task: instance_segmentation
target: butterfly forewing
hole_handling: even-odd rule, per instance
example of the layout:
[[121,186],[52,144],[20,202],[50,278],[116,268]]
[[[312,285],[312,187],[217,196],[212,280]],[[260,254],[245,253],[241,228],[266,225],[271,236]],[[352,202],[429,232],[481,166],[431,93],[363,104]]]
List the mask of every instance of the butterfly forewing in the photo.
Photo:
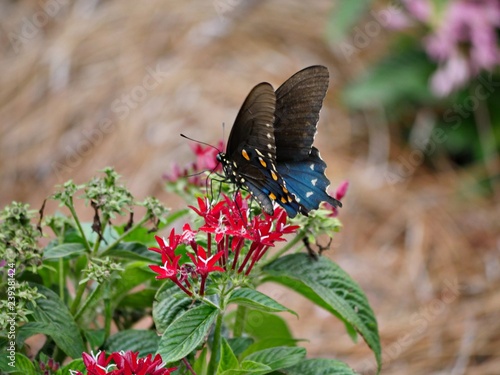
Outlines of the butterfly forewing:
[[241,153],[244,148],[265,149],[266,153],[271,153],[272,157],[275,158],[275,141],[273,129],[274,117],[276,101],[276,96],[273,87],[267,83],[261,83],[253,88],[244,102],[237,116],[231,131],[228,141],[226,153],[230,158],[235,158],[237,152]]
[[291,160],[298,161],[307,158],[311,150],[323,101],[327,91],[329,82],[329,76],[328,69],[323,66],[311,66],[296,73],[276,90],[276,106],[274,128],[278,162]]

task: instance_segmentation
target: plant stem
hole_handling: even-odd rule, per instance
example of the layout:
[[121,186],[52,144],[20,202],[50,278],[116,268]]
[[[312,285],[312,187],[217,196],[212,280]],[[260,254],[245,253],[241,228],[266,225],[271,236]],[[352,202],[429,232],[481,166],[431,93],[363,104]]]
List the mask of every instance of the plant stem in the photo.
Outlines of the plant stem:
[[101,233],[95,233],[97,234],[97,238],[93,248],[92,250],[92,254],[97,254],[97,252],[100,246],[102,238],[104,237],[104,234],[109,220],[109,216],[108,215],[104,215],[106,216],[103,216],[103,220],[101,222]]
[[207,375],[216,375],[217,365],[220,359],[221,347],[221,335],[222,325],[223,311],[220,311],[217,317],[214,333],[212,347],[212,351],[208,368]]
[[77,289],[75,297],[70,308],[70,311],[73,316],[76,312],[80,303],[82,297],[85,291],[86,287],[86,283],[81,283],[83,284],[79,284]]
[[110,250],[112,249],[128,235],[141,226],[148,220],[147,217],[145,217],[142,219],[132,227],[128,230],[123,233],[105,249],[103,250],[102,255],[106,255],[105,253]]
[[73,204],[72,199],[70,203],[66,205],[70,211],[77,226],[81,236],[83,238],[86,249],[90,254],[91,249],[90,245],[86,237],[82,227],[75,210]]
[[233,335],[235,336],[233,337],[241,337],[243,333],[245,324],[245,321],[247,313],[247,309],[245,306],[239,305],[238,305],[236,313],[236,317],[235,322]]
[[104,298],[105,318],[105,324],[104,328],[105,336],[105,340],[110,336],[111,332],[112,312],[111,305],[110,292],[111,294],[109,283],[106,283],[106,286],[104,294]]
[[64,271],[64,262],[63,258],[60,258],[58,262],[59,274],[59,281],[58,279],[59,287],[59,295],[62,301],[64,301],[64,289],[65,281],[64,283],[65,278]]
[[196,373],[192,367],[189,362],[186,358],[183,358],[182,361],[186,367],[191,373],[191,374],[196,375]]
[[98,284],[97,286],[92,292],[86,300],[84,304],[80,309],[74,316],[76,322],[90,304],[96,297],[97,293],[101,288],[103,284]]

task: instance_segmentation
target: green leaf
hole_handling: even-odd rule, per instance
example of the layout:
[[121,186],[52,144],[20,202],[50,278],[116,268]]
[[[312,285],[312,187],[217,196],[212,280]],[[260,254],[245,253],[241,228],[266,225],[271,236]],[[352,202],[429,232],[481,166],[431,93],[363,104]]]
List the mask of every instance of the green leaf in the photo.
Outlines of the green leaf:
[[224,373],[225,371],[237,369],[239,368],[239,364],[237,359],[235,355],[227,341],[222,337],[221,350],[221,357],[219,361],[219,365],[217,371],[217,375]]
[[344,363],[336,360],[330,359],[307,359],[302,361],[301,361],[296,365],[285,369],[285,373],[288,375],[354,375],[357,373]]
[[140,356],[145,356],[149,354],[153,354],[157,351],[160,340],[160,338],[155,331],[149,330],[135,330],[131,329],[121,331],[109,337],[104,346],[108,352],[123,351],[138,351]]
[[180,291],[178,287],[173,282],[169,281],[158,293],[156,297],[158,301],[153,303],[153,309],[152,313],[156,328],[161,333],[163,333],[171,323],[181,315],[187,311],[193,302],[191,298],[188,298],[184,292]]
[[158,289],[148,288],[139,291],[135,293],[130,293],[123,297],[119,304],[119,307],[124,308],[144,309],[149,309],[153,303]]
[[229,338],[227,341],[235,355],[238,356],[245,351],[248,347],[254,343],[253,339],[249,337],[238,337],[234,338]]
[[161,339],[157,353],[161,355],[164,362],[175,362],[185,357],[194,350],[202,343],[209,331],[219,312],[218,308],[208,305],[200,305],[186,312],[174,321],[167,329]]
[[70,370],[79,371],[84,374],[86,373],[86,367],[82,359],[81,358],[72,361],[58,370],[55,375],[71,375],[71,374]]
[[91,348],[97,348],[101,347],[105,340],[105,333],[104,329],[94,330],[89,330],[91,329],[87,330],[84,330],[84,335],[87,340],[89,343]]
[[265,280],[279,282],[302,294],[318,305],[326,309],[356,329],[364,338],[368,345],[373,351],[380,370],[381,362],[381,349],[377,321],[365,295],[357,283],[344,271],[337,265],[325,257],[320,257],[317,261],[313,260],[305,254],[300,253],[284,256],[264,267],[264,271],[271,276]]
[[357,0],[355,1],[337,1],[335,6],[329,17],[327,28],[327,36],[331,43],[336,43],[344,39],[354,26],[364,14],[372,1],[370,0]]
[[256,342],[251,345],[243,352],[242,357],[244,358],[253,353],[266,349],[283,346],[290,346],[288,347],[296,346],[296,343],[300,341],[300,340],[291,339],[287,338],[270,338],[262,340]]
[[114,304],[118,306],[121,301],[128,293],[132,289],[149,280],[151,280],[154,278],[154,274],[147,267],[147,262],[140,261],[127,264],[122,274],[124,277],[113,281],[112,289],[113,293],[112,299]]
[[276,347],[268,349],[262,350],[251,354],[245,358],[244,362],[249,361],[263,364],[269,367],[269,370],[256,372],[256,374],[264,374],[281,369],[293,366],[302,360],[306,354],[306,349],[299,347]]
[[5,348],[2,348],[2,354],[0,357],[0,373],[4,374],[27,375],[36,375],[35,367],[28,357],[27,357],[21,353],[15,353],[13,362],[11,358],[8,358],[9,353],[5,351]]
[[247,318],[245,322],[245,326],[244,331],[253,337],[259,340],[263,340],[269,338],[274,338],[293,339],[292,335],[285,320],[277,315],[255,310],[249,310],[247,313]]
[[228,302],[233,303],[251,308],[257,310],[267,312],[280,312],[287,311],[297,316],[295,312],[285,307],[273,299],[262,293],[256,290],[248,288],[241,288],[235,290],[231,295]]
[[195,360],[193,364],[193,369],[196,375],[197,374],[205,374],[207,371],[208,363],[207,358],[208,350],[208,346],[205,346],[201,351]]
[[145,261],[150,263],[153,262],[158,262],[161,260],[160,256],[156,253],[149,250],[144,244],[137,242],[120,242],[115,246],[111,249],[103,252],[102,256],[111,256],[122,259],[130,260]]
[[29,303],[29,309],[33,311],[32,318],[35,320],[21,327],[18,332],[18,340],[22,337],[28,337],[36,333],[42,333],[51,337],[59,348],[70,357],[75,358],[79,358],[85,349],[83,340],[80,334],[79,328],[65,304],[53,291],[39,284],[30,283],[30,286],[36,287],[39,293],[43,294],[47,298],[39,298],[36,302],[36,307],[33,303]]
[[47,260],[50,259],[56,259],[68,257],[75,255],[79,255],[85,253],[85,248],[83,244],[79,243],[63,243],[63,244],[46,249],[43,254],[43,258]]

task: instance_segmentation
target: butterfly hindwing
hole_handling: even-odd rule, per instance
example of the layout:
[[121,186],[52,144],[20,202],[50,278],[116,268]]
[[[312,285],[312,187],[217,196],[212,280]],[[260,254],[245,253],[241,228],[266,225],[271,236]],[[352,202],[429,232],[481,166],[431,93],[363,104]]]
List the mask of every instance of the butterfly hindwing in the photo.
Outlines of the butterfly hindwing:
[[244,153],[248,158],[248,162],[240,165],[237,170],[239,178],[239,183],[249,191],[260,204],[264,212],[270,215],[273,213],[273,200],[281,205],[291,214],[296,213],[300,208],[293,195],[289,192],[283,179],[279,173],[274,161],[266,157],[263,153],[256,149],[247,148]]
[[307,159],[298,162],[294,161],[282,163],[278,164],[278,171],[284,180],[289,191],[294,195],[296,200],[302,208],[301,213],[306,214],[311,210],[318,208],[321,202],[327,202],[334,206],[341,206],[340,202],[327,194],[327,189],[330,183],[325,174],[326,164],[321,158],[317,149],[313,146],[311,152]]

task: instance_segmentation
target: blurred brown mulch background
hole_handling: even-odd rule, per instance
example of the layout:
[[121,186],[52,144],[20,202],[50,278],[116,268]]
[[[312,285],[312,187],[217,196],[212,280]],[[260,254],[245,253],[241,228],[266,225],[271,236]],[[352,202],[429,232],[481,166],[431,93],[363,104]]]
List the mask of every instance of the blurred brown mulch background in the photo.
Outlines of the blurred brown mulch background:
[[[333,1],[301,2],[218,0],[213,2],[159,1],[50,1],[5,1],[0,4],[1,31],[0,36],[0,186],[2,206],[13,200],[24,201],[38,209],[56,184],[72,179],[79,183],[87,180],[105,166],[114,166],[139,200],[152,193],[173,207],[181,207],[176,198],[164,193],[162,177],[174,162],[182,165],[193,160],[188,142],[178,136],[180,132],[213,144],[227,134],[241,104],[252,86],[264,80],[278,86],[293,73],[311,64],[328,65],[331,75],[330,89],[322,112],[316,143],[329,166],[327,173],[334,187],[345,178],[351,183],[340,217],[345,226],[327,255],[337,262],[365,289],[378,318],[384,353],[384,374],[500,374],[500,242],[500,201],[468,192],[467,185],[475,179],[474,171],[450,168],[436,173],[419,164],[404,178],[396,182],[387,178],[387,166],[397,157],[409,158],[408,147],[393,140],[381,114],[350,115],[339,99],[344,84],[357,77],[386,44],[384,31],[353,59],[346,62],[325,39],[327,16],[336,7]],[[272,286],[267,291],[300,314],[300,320],[289,318],[296,337],[306,338],[309,355],[341,359],[360,372],[370,373],[372,355],[362,341],[352,344],[340,322],[296,296]]]

